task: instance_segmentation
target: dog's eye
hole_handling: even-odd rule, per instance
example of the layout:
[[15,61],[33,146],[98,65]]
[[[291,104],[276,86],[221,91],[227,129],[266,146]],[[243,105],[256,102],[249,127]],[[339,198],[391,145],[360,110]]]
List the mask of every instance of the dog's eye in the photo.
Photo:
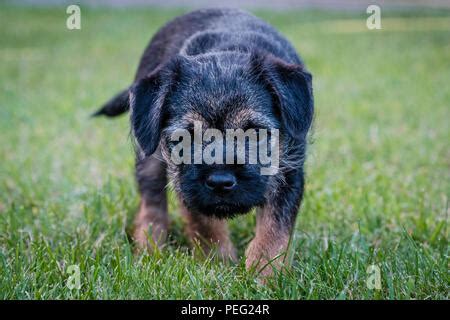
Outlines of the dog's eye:
[[194,124],[191,124],[191,123],[187,125],[185,129],[186,130],[192,135],[194,134]]
[[241,128],[245,131],[252,129],[257,131],[263,129],[267,129],[266,126],[263,125],[258,123],[251,122],[247,122],[243,128]]

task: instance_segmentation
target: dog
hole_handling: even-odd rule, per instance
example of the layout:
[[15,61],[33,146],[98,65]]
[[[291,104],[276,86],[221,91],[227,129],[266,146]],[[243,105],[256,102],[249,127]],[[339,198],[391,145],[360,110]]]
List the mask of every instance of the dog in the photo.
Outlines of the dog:
[[[246,250],[246,268],[262,268],[269,263],[278,269],[285,265],[286,253],[304,191],[304,163],[308,133],[313,120],[314,106],[311,75],[291,44],[269,24],[247,12],[236,9],[202,9],[175,18],[159,30],[143,53],[133,84],[106,103],[93,115],[113,117],[130,111],[131,130],[136,152],[136,178],[141,200],[135,220],[134,239],[141,249],[164,245],[168,231],[166,187],[170,182],[179,198],[181,211],[187,223],[188,234],[193,242],[200,243],[206,252],[215,246],[221,257],[236,260],[236,252],[230,240],[226,219],[256,209],[256,234]],[[263,175],[258,171],[259,165],[235,164],[174,164],[170,156],[174,146],[170,138],[177,129],[192,130],[195,122],[200,122],[206,128],[215,128],[222,132],[231,128],[273,128],[279,131],[279,168],[274,175]],[[264,268],[263,274],[273,274],[273,268]]]

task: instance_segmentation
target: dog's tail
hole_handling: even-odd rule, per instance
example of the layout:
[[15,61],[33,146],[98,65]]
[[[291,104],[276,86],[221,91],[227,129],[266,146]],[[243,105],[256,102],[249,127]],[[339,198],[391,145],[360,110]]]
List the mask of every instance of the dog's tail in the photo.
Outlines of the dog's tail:
[[98,110],[91,115],[93,117],[101,116],[114,117],[121,115],[129,110],[129,97],[128,88],[127,88],[115,96],[111,99]]

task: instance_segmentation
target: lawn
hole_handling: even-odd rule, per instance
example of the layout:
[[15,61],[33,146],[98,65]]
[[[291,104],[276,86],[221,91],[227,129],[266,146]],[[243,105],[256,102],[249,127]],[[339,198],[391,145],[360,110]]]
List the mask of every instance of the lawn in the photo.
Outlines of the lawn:
[[[183,12],[179,10],[82,8],[82,30],[67,31],[65,8],[31,8],[0,5],[0,296],[4,299],[182,299],[449,299],[448,224],[450,185],[450,11],[406,11],[382,12],[382,31],[365,28],[366,12],[328,12],[312,10],[285,13],[255,12],[274,25],[294,43],[314,75],[316,118],[307,160],[307,189],[292,241],[294,252],[292,266],[286,274],[275,277],[264,286],[245,270],[243,259],[237,264],[224,264],[213,258],[204,260],[194,257],[188,245],[173,194],[169,206],[171,221],[170,245],[159,253],[135,256],[128,235],[138,202],[133,173],[133,156],[127,117],[114,120],[90,119],[89,114],[115,93],[131,83],[140,55],[152,34],[171,17]],[[252,237],[255,217],[253,213],[231,221],[232,236],[241,256]],[[79,267],[81,289],[68,289],[71,264]],[[379,270],[381,288],[377,289],[367,285],[375,274],[371,270]]]

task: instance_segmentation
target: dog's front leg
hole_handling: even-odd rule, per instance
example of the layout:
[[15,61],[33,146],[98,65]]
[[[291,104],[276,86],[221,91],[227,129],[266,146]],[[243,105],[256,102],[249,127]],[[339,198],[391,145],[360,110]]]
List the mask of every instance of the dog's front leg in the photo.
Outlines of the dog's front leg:
[[273,273],[273,269],[280,269],[288,262],[287,253],[290,237],[294,228],[298,209],[302,198],[304,182],[303,177],[303,172],[300,171],[287,177],[287,184],[279,188],[274,197],[266,206],[257,210],[256,223],[256,231],[254,239],[251,241],[246,251],[246,265],[247,269],[254,267],[263,277],[269,276]]
[[167,184],[166,168],[166,164],[159,159],[158,155],[153,156],[137,161],[136,168],[136,176],[141,196],[140,207],[134,222],[134,238],[139,248],[147,248],[151,250],[156,246],[160,247],[164,243],[167,236],[168,223],[167,204],[166,192],[165,188]]
[[276,212],[273,207],[268,206],[257,210],[256,225],[256,233],[254,238],[250,243],[246,251],[246,266],[248,270],[253,267],[264,276],[268,276],[272,274],[274,268],[280,269],[285,263],[287,250],[292,227],[279,222],[276,218]]

